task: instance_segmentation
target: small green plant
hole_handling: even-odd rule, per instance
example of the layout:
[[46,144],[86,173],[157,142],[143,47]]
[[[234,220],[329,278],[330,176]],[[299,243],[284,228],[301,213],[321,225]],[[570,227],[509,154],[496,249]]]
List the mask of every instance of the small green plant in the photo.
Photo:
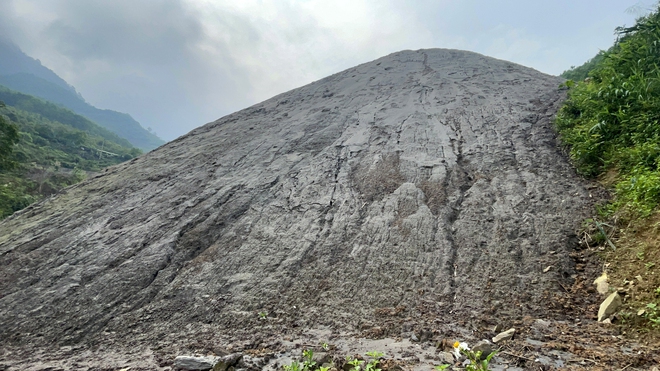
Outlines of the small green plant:
[[259,312],[258,314],[261,320],[262,319],[266,319],[268,315],[268,313],[264,311]]
[[305,349],[303,352],[303,359],[302,363],[296,361],[292,361],[291,365],[284,365],[283,368],[286,371],[310,371],[315,370],[326,371],[330,368],[324,367],[315,368],[316,363],[313,359],[314,355],[313,351]]
[[305,368],[304,370],[303,365],[296,361],[291,361],[293,362],[289,365],[284,365],[283,368],[286,371],[305,371]]
[[379,363],[379,359],[385,355],[384,353],[376,351],[371,351],[366,353],[366,355],[373,358],[373,359],[368,362],[365,367],[365,371],[381,371],[381,369],[377,367]]
[[354,371],[359,371],[361,370],[361,366],[365,361],[355,358],[356,359],[351,359],[351,357],[347,357],[347,363],[352,366],[354,366],[349,370]]
[[646,307],[646,311],[645,315],[646,319],[650,321],[652,327],[659,327],[660,325],[660,309],[656,303],[649,303]]
[[304,369],[307,370],[312,370],[314,366],[316,363],[313,359],[314,354],[312,350],[303,350],[303,361]]
[[435,370],[439,370],[441,371],[446,369],[451,366],[448,364],[444,364],[442,365],[438,365],[434,367]]
[[[463,355],[469,360],[469,364],[465,366],[465,371],[487,371],[491,370],[488,367],[491,360],[497,352],[495,351],[491,352],[485,359],[482,359],[482,352],[470,350],[465,343],[459,343],[458,341],[453,344],[455,349]],[[437,367],[446,366],[444,365],[440,366]]]
[[327,342],[323,342],[322,344],[321,342],[321,346],[324,351],[328,351],[330,346],[329,345]]

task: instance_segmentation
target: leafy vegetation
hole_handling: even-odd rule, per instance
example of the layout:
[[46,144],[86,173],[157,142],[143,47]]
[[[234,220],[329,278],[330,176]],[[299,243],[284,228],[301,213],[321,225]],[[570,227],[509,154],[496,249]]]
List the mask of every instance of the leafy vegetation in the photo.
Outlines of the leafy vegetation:
[[[0,170],[5,169],[5,170],[13,168],[16,164],[9,158],[13,150],[13,146],[17,143],[19,139],[18,128],[14,125],[10,123],[2,117],[0,117]],[[0,109],[5,107],[4,103],[0,101]]]
[[587,78],[592,70],[602,61],[605,53],[601,52],[591,59],[582,65],[577,67],[573,66],[568,70],[563,72],[561,76],[569,80],[577,81],[581,81]]
[[[371,358],[368,363],[365,360],[358,358],[347,357],[344,369],[347,369],[353,371],[382,371],[379,367],[381,358],[385,356],[384,352],[372,351],[365,354]],[[302,362],[295,360],[288,365],[283,365],[283,371],[328,371],[331,367],[319,365],[313,360],[314,356],[314,352],[308,349],[304,349],[302,357]],[[323,346],[323,350],[327,350],[327,346]]]
[[636,26],[618,29],[620,39],[608,52],[601,53],[589,73],[591,79],[574,85],[565,104],[558,114],[556,123],[564,142],[570,145],[572,157],[581,173],[588,176],[597,176],[611,170],[618,172],[619,180],[615,185],[616,199],[610,212],[625,208],[646,217],[656,208],[660,199],[660,83],[660,69],[658,65],[660,53],[660,14],[656,12],[638,20]]
[[[646,324],[649,331],[658,327],[658,300],[654,289],[660,286],[660,277],[655,274],[655,265],[660,256],[660,101],[660,6],[651,13],[638,19],[634,27],[618,28],[618,40],[608,51],[602,52],[584,65],[565,72],[563,76],[577,81],[567,81],[568,99],[558,113],[556,122],[561,138],[570,148],[570,154],[579,172],[589,177],[596,177],[613,191],[613,200],[601,209],[599,215],[588,223],[595,233],[594,241],[602,244],[612,280],[629,291],[631,299],[626,301],[624,313],[638,313],[636,321],[626,321],[632,325]],[[608,223],[600,222],[594,219],[606,219]]]
[[55,193],[61,188],[78,182],[85,178],[87,172],[98,171],[105,167],[122,162],[137,156],[142,152],[132,147],[124,140],[78,115],[65,109],[33,97],[18,93],[0,86],[0,97],[9,98],[0,108],[0,132],[9,134],[0,134],[0,219],[4,218],[45,196]]

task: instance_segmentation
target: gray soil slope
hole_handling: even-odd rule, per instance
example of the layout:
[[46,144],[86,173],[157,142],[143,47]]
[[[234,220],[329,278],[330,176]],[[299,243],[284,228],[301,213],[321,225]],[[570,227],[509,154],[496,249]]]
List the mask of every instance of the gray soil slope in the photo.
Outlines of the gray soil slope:
[[[129,163],[124,163],[18,213],[0,224],[0,342],[16,345],[46,343],[64,344],[92,343],[110,335],[147,342],[158,339],[176,340],[203,333],[238,339],[254,333],[280,333],[295,329],[325,328],[340,332],[379,328],[377,335],[398,334],[405,326],[392,318],[412,318],[423,325],[469,325],[470,321],[511,320],[547,313],[546,299],[562,291],[575,273],[569,253],[574,246],[574,231],[591,207],[586,183],[577,176],[558,148],[550,122],[564,94],[557,88],[561,79],[515,64],[464,51],[434,49],[399,52],[331,76],[212,122]],[[257,313],[268,312],[266,322]]]

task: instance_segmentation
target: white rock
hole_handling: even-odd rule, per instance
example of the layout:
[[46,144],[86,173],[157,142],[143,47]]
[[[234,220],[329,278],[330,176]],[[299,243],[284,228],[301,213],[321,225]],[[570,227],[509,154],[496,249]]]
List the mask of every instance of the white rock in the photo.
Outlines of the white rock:
[[598,314],[598,321],[601,322],[607,318],[612,314],[617,311],[622,304],[621,298],[617,292],[614,292],[603,301],[600,306]]
[[603,295],[607,294],[609,290],[608,277],[606,273],[603,273],[602,275],[595,280],[594,280],[593,284],[596,285],[596,288],[599,293]]
[[515,333],[515,328],[511,328],[511,329],[504,331],[492,338],[493,343],[497,343],[503,341],[512,339]]

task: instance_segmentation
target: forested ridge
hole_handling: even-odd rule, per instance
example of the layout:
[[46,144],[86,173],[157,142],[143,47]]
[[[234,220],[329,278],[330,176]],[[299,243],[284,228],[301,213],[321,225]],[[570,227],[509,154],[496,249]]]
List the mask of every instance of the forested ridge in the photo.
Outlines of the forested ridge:
[[3,141],[4,161],[0,161],[0,218],[4,218],[38,200],[56,192],[62,188],[80,181],[86,177],[88,172],[98,171],[105,167],[125,161],[141,154],[140,150],[131,146],[126,140],[86,119],[64,108],[31,96],[13,91],[0,85],[0,117],[3,129],[2,137],[10,139],[14,130],[17,134],[16,140]]

